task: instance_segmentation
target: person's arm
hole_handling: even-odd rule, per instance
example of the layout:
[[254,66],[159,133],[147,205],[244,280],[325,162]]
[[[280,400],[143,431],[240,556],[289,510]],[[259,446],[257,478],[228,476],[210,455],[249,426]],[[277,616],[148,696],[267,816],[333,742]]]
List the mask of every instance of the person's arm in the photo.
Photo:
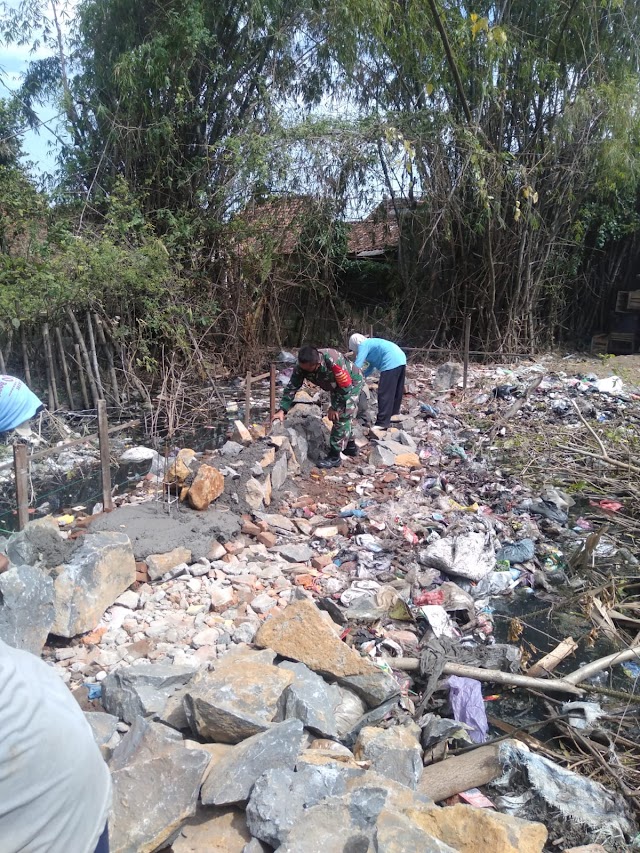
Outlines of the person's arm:
[[288,384],[284,389],[280,403],[279,410],[287,413],[291,408],[293,406],[295,395],[302,386],[304,382],[304,372],[296,365],[293,370],[293,372]]
[[369,351],[370,346],[367,339],[360,344],[358,348],[358,352],[354,363],[357,367],[361,369],[367,360],[367,356]]
[[333,359],[328,353],[325,357],[325,363],[329,368],[333,374],[336,384],[336,388],[332,395],[332,409],[343,412],[346,408],[346,401],[353,383],[346,360],[342,355],[338,354]]

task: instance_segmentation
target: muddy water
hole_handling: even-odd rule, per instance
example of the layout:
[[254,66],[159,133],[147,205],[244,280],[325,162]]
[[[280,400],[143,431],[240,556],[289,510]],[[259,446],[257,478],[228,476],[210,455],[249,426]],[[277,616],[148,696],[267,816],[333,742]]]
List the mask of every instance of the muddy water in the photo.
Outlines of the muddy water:
[[[43,473],[45,466],[41,465],[32,472],[31,517],[37,518],[47,514],[58,514],[83,506],[88,513],[102,500],[102,487],[98,456],[95,444],[88,448],[76,447],[71,450],[78,458],[78,465],[68,472],[51,470],[51,473]],[[166,431],[152,436],[145,429],[145,415],[141,412],[142,427],[129,432],[116,434],[111,441],[112,460],[118,459],[126,448],[141,445],[154,448],[164,457],[182,448],[189,447],[199,452],[215,449],[223,444],[235,419],[244,419],[244,390],[233,383],[228,383],[218,389],[226,405],[226,411],[220,410],[212,420],[169,436]],[[117,495],[133,489],[150,468],[148,462],[140,465],[114,463],[111,467],[111,481]],[[4,484],[0,491],[0,535],[9,533],[17,529],[15,488],[12,481]],[[269,384],[262,382],[252,389],[251,421],[257,423],[264,422],[269,410]]]

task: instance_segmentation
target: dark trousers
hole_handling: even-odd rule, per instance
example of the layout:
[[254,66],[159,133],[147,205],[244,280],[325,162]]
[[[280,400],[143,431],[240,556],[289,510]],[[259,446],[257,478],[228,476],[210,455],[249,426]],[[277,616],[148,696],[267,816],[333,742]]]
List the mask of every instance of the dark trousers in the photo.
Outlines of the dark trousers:
[[96,848],[94,853],[109,853],[109,847],[108,826],[106,826],[99,840]]
[[399,414],[404,391],[405,375],[406,367],[403,365],[390,370],[382,371],[380,375],[378,387],[378,412],[376,425],[385,428],[389,427],[392,416]]

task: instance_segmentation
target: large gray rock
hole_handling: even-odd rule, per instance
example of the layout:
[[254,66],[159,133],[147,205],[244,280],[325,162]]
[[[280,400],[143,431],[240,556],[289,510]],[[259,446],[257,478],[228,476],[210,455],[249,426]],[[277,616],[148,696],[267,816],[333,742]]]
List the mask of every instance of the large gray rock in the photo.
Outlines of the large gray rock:
[[52,517],[48,516],[28,523],[24,529],[11,535],[6,545],[6,553],[13,565],[39,565],[45,568],[49,568],[63,563],[72,547],[70,543],[61,536],[57,523]]
[[303,465],[307,461],[308,455],[308,443],[307,439],[302,431],[291,428],[287,428],[287,432],[289,436],[291,446],[294,454],[299,465]]
[[285,841],[278,849],[282,853],[343,853],[348,850],[363,853],[454,853],[457,851],[425,832],[422,822],[435,806],[408,789],[371,773],[371,779],[360,779],[347,785],[347,794],[327,798],[302,812],[290,830]]
[[232,656],[221,661],[214,672],[205,671],[198,674],[188,686],[185,697],[185,707],[188,721],[193,731],[204,739],[225,743],[237,743],[259,732],[265,731],[276,718],[281,719],[284,701],[283,694],[294,678],[293,673],[251,656]]
[[233,458],[239,455],[244,449],[243,445],[235,441],[227,440],[220,450],[221,454],[229,458]]
[[282,488],[286,480],[288,471],[287,466],[287,459],[286,452],[281,452],[277,457],[274,465],[271,470],[271,479],[272,489],[277,491]]
[[282,613],[274,615],[263,623],[255,637],[255,645],[271,649],[283,657],[303,663],[314,671],[349,688],[357,693],[373,708],[399,692],[399,686],[394,677],[385,673],[374,664],[341,641],[331,626],[325,620],[313,602],[306,599],[291,603]]
[[267,730],[251,737],[236,746],[219,761],[207,778],[202,788],[201,797],[204,805],[222,805],[243,804],[247,802],[256,780],[269,769],[276,768],[292,769],[301,747],[304,731],[302,724],[299,720],[289,720],[269,726]]
[[[294,415],[290,412],[287,418],[287,428],[295,430],[298,434],[298,441],[303,440],[305,444],[301,445],[299,442],[298,448],[306,446],[306,455],[311,462],[315,462],[321,457],[325,455],[328,443],[329,431],[325,425],[321,417],[302,417]],[[299,457],[298,461],[301,465],[307,459]]]
[[318,766],[304,765],[296,772],[283,768],[271,769],[267,771],[255,782],[246,809],[247,824],[252,835],[276,848],[286,840],[289,832],[304,810],[328,797],[345,793],[346,789],[344,777],[337,768],[330,766]]
[[[186,715],[182,706],[182,697],[185,687],[198,671],[196,667],[154,663],[140,661],[128,666],[112,671],[102,683],[102,704],[108,712],[130,724],[139,716],[159,719],[179,729],[188,727]],[[169,703],[176,695],[180,700],[176,703]]]
[[57,635],[69,638],[95,629],[107,608],[136,580],[135,561],[130,539],[122,533],[101,532],[85,535],[80,541],[80,545],[71,555],[67,562],[53,571],[55,590],[55,619],[51,632]]
[[416,725],[396,726],[386,729],[370,726],[365,727],[360,731],[355,748],[355,754],[357,759],[371,762],[372,769],[380,775],[411,788],[416,788],[423,770],[421,746],[419,742],[420,730]]
[[96,742],[100,749],[104,759],[108,761],[111,757],[113,750],[120,742],[121,738],[117,730],[120,720],[112,714],[96,711],[85,712],[85,717],[91,728]]
[[151,853],[168,845],[175,838],[184,822],[195,813],[202,779],[209,763],[209,755],[204,751],[186,748],[180,734],[161,724],[147,721],[139,717],[114,751],[110,764],[113,786],[113,803],[109,822],[111,853]]
[[318,804],[303,811],[289,831],[286,840],[278,849],[282,853],[343,853],[348,850],[357,853],[374,853],[375,849],[372,844],[377,819],[384,806],[385,797],[383,792],[358,791],[351,794],[327,798]]
[[289,544],[287,545],[277,546],[274,550],[289,562],[298,563],[308,562],[313,557],[315,552],[307,545],[303,544]]
[[38,568],[26,565],[12,567],[0,574],[0,638],[10,646],[21,649],[40,655],[48,635],[54,622],[54,585],[52,579]]
[[295,718],[301,720],[305,727],[323,737],[339,737],[335,715],[335,707],[339,699],[337,688],[327,684],[320,676],[313,672],[305,664],[285,661],[279,666],[293,673],[294,682],[286,689],[284,715],[286,719]]

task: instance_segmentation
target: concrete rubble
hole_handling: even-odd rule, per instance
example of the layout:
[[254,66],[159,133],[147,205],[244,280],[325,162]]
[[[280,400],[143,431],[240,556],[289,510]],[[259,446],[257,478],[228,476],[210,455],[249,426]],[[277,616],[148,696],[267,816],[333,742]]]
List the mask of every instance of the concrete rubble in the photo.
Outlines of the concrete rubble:
[[[544,543],[544,523],[535,512],[524,510],[515,518],[499,510],[513,484],[467,457],[470,444],[451,404],[462,373],[455,363],[436,370],[435,386],[445,398],[429,411],[411,394],[403,414],[384,435],[367,439],[359,426],[356,437],[364,452],[338,469],[322,474],[313,467],[329,435],[317,399],[302,392],[290,418],[266,437],[236,420],[229,441],[205,456],[185,449],[176,455],[159,483],[183,504],[171,519],[157,502],[125,507],[97,519],[73,538],[50,519],[32,524],[3,544],[10,565],[0,576],[0,639],[44,655],[81,703],[95,703],[86,716],[113,775],[115,796],[110,825],[112,848],[120,853],[171,849],[176,853],[215,851],[309,853],[354,850],[375,853],[542,853],[548,830],[541,822],[521,819],[496,802],[479,809],[457,795],[439,806],[421,792],[423,768],[455,746],[470,746],[475,729],[473,717],[451,720],[446,698],[419,708],[420,685],[434,674],[432,690],[446,697],[447,682],[440,678],[443,650],[461,644],[460,659],[481,666],[520,669],[519,651],[510,657],[496,637],[495,598],[505,599],[533,570]],[[514,549],[522,539],[529,549],[521,564]],[[140,453],[130,459],[157,462],[151,452]],[[462,470],[469,485],[451,485]],[[403,667],[408,658],[424,667]]]

